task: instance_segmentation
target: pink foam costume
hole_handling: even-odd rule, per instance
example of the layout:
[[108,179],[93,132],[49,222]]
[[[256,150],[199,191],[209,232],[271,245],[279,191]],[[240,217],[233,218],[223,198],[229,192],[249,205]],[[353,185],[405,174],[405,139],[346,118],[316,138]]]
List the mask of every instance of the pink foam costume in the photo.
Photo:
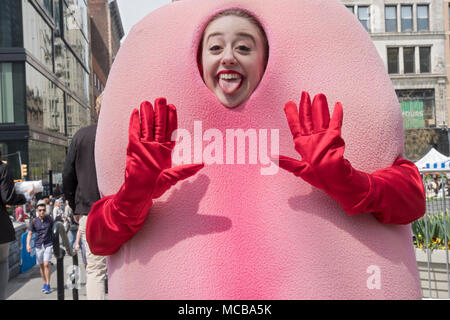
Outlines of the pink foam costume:
[[[298,101],[302,90],[325,93],[332,107],[336,101],[342,102],[344,113],[342,135],[346,143],[345,156],[357,170],[368,172],[391,166],[403,149],[402,120],[399,105],[384,67],[368,35],[344,6],[334,1],[272,1],[250,0],[243,4],[239,1],[186,0],[169,5],[152,13],[134,27],[115,60],[106,88],[96,141],[96,160],[100,190],[104,196],[116,194],[123,183],[130,113],[143,101],[163,96],[178,109],[178,127],[192,133],[193,161],[198,160],[199,144],[205,149],[212,142],[199,135],[210,129],[217,129],[225,138],[227,129],[255,130],[264,133],[279,128],[279,153],[298,159],[282,107],[289,100]],[[155,201],[141,230],[108,259],[110,298],[115,299],[350,299],[403,299],[420,298],[420,290],[409,226],[381,224],[372,214],[348,215],[336,201],[324,192],[281,169],[270,175],[261,175],[262,159],[256,164],[207,164],[198,174],[176,185]],[[268,66],[259,86],[247,101],[235,109],[226,109],[203,83],[196,64],[198,43],[208,20],[217,12],[235,6],[248,10],[258,18],[267,33],[270,49]],[[88,221],[88,241],[95,247],[94,237],[102,237],[101,233],[89,235],[89,230],[99,230],[91,211]],[[374,268],[378,270],[379,286],[371,287],[368,281]]]

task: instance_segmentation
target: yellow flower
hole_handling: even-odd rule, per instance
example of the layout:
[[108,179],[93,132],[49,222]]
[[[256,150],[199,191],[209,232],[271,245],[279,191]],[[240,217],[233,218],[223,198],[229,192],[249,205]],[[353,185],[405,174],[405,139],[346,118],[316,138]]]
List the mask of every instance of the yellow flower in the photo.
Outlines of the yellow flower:
[[420,235],[419,233],[418,238],[421,239],[422,237],[421,233]]

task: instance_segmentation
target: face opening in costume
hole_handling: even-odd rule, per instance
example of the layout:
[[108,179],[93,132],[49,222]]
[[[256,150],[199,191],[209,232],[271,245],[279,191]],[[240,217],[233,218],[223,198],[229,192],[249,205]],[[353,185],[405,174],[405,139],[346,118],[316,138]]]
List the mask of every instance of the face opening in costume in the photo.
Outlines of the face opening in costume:
[[206,85],[216,96],[222,104],[229,108],[234,108],[246,100],[254,91],[258,85],[264,73],[267,64],[268,54],[268,47],[266,35],[258,21],[246,12],[236,9],[231,9],[218,14],[208,24],[203,34],[199,51],[199,62],[203,79]]

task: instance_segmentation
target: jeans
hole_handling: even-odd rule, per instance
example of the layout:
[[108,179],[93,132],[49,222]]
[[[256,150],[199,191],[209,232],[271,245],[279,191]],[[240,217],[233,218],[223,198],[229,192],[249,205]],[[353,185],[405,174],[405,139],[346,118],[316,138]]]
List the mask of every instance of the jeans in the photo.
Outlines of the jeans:
[[77,233],[77,230],[70,230],[71,238],[70,243],[70,247],[71,245],[72,249],[75,242]]

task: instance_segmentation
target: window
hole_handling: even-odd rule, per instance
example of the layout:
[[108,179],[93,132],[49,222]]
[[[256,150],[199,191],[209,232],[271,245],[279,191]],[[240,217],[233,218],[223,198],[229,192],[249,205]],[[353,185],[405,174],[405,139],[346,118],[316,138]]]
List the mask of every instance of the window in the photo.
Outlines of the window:
[[21,5],[20,1],[14,0],[2,0],[0,3],[0,47],[22,47],[22,18],[20,13],[21,11]]
[[404,69],[404,73],[415,73],[415,47],[404,47],[403,49]]
[[423,73],[427,73],[431,72],[431,56],[430,58],[431,47],[421,47],[419,48],[420,64],[420,72]]
[[89,110],[80,104],[74,99],[70,95],[66,95],[67,114],[67,118],[71,117],[71,124],[67,123],[67,132],[69,139],[73,136],[77,130],[89,123],[88,120]]
[[408,90],[395,90],[401,106],[404,126],[405,129],[416,128],[423,128],[436,127],[435,116],[435,94],[434,89],[412,89]]
[[418,5],[417,8],[417,30],[420,31],[428,31],[429,29],[429,22],[428,5]]
[[386,6],[385,9],[385,26],[386,32],[397,32],[397,10],[396,6]]
[[25,107],[24,103],[25,97],[25,90],[23,85],[24,81],[24,64],[19,62],[13,63],[0,63],[0,123],[8,123],[25,124],[25,113],[24,111]]
[[398,69],[399,61],[399,48],[389,48],[387,49],[388,61],[388,73],[391,74],[399,73],[399,67]]
[[64,134],[64,100],[63,91],[52,82],[44,76],[32,66],[26,62],[25,71],[26,69],[26,87],[27,119],[29,124],[33,125],[46,130],[61,134]]
[[346,5],[347,9],[353,14],[354,14],[354,6]]
[[413,31],[412,16],[412,6],[410,5],[402,5],[401,8],[401,28],[402,32]]
[[39,0],[37,1],[41,6],[41,7],[45,9],[50,16],[54,16],[53,15],[52,1],[50,0]]
[[366,31],[370,32],[370,18],[369,7],[367,6],[362,6],[358,7],[358,18],[361,23],[366,30]]
[[22,0],[23,26],[23,38],[24,48],[28,50],[31,54],[47,67],[49,71],[53,71],[53,30],[38,13],[28,0]]
[[13,80],[12,63],[4,63],[0,65],[0,90],[1,96],[0,94],[1,99],[0,104],[1,108],[0,117],[0,123],[14,123],[14,107],[13,84]]

